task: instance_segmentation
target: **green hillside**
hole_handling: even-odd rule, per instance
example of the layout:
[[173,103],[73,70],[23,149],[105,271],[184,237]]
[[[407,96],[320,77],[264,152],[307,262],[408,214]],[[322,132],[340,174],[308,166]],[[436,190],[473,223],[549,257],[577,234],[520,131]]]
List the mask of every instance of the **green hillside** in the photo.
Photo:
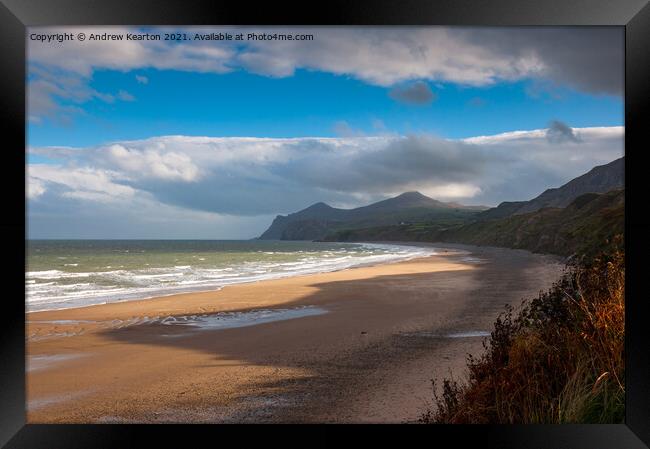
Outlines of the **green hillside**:
[[443,223],[458,224],[468,222],[477,214],[486,209],[485,207],[465,206],[453,203],[444,203],[428,197],[418,192],[406,192],[399,196],[354,209],[344,209],[334,208],[324,203],[320,202],[298,212],[284,216],[278,215],[269,228],[261,235],[259,239],[296,240],[312,240],[323,239],[327,234],[346,229],[359,229],[371,227],[395,225],[402,223],[428,222],[433,221]]
[[361,229],[348,229],[329,234],[324,240],[331,241],[414,241],[447,242],[506,247],[568,256],[574,253],[582,253],[600,245],[614,235],[623,233],[624,221],[624,190],[615,190],[604,194],[590,193],[578,197],[565,208],[544,208],[534,212],[495,219],[462,224],[456,224],[451,221],[441,221],[392,226],[384,226]]
[[525,214],[549,207],[566,207],[578,197],[588,193],[604,193],[614,190],[624,188],[624,172],[625,158],[621,157],[607,164],[595,167],[588,172],[572,180],[557,188],[548,189],[538,196],[528,201],[504,202],[496,207],[485,211],[476,216],[477,220],[489,220],[519,214]]

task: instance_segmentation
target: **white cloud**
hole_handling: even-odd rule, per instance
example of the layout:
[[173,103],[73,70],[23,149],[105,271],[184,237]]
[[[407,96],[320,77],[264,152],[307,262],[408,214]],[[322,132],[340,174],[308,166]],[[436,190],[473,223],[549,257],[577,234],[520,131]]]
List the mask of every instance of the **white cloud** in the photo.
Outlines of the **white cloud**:
[[[487,136],[478,136],[462,139],[465,142],[479,144],[496,144],[521,142],[525,140],[537,140],[546,136],[548,128],[524,131],[513,131]],[[621,139],[624,134],[624,127],[620,126],[615,126],[611,127],[592,127],[574,128],[576,134],[592,140],[607,139]]]
[[110,171],[89,167],[62,166],[43,164],[29,164],[28,169],[28,192],[35,192],[37,197],[43,196],[46,191],[53,187],[61,192],[61,196],[105,202],[112,202],[132,198],[137,190],[129,186],[115,182],[116,174]]
[[[527,79],[542,80],[551,88],[556,85],[566,85],[589,92],[621,95],[623,83],[623,33],[619,30],[608,28],[574,29],[568,28],[469,28],[433,27],[224,27],[172,29],[160,28],[157,32],[178,31],[187,33],[228,31],[232,33],[269,32],[314,34],[314,41],[204,41],[176,42],[154,41],[70,41],[56,44],[28,40],[28,57],[30,74],[34,76],[29,86],[30,114],[37,117],[56,106],[52,97],[74,98],[78,103],[102,95],[107,102],[112,94],[94,92],[86,86],[96,69],[108,69],[126,72],[139,69],[178,70],[205,73],[224,73],[241,69],[267,76],[284,77],[293,75],[297,69],[317,70],[353,77],[374,85],[389,87],[409,81],[453,82],[463,85],[484,86],[498,82]],[[126,27],[94,27],[33,28],[39,33],[72,32],[125,34],[139,29]],[[45,72],[53,72],[58,79],[64,75],[77,85],[55,86],[38,84]],[[135,74],[137,82],[146,84],[149,78]]]
[[[504,185],[494,191],[495,197],[505,200],[518,200],[529,199],[543,191],[544,187],[538,183],[538,179],[547,179],[551,181],[547,187],[556,187],[578,175],[586,172],[594,166],[607,163],[624,155],[624,127],[600,127],[572,128],[579,141],[568,140],[560,142],[550,141],[547,137],[548,129],[510,132],[491,136],[483,136],[465,139],[466,142],[480,145],[487,149],[492,148],[498,152],[512,155],[512,159],[503,168],[504,175],[511,179],[515,173],[519,173],[518,182],[509,189]],[[537,186],[538,192],[533,195],[524,193],[530,190],[530,186]]]
[[[175,69],[191,71],[223,73],[232,70],[226,65],[232,58],[236,50],[227,47],[193,43],[176,43],[160,41],[135,41],[123,40],[118,42],[107,40],[90,41],[89,36],[86,41],[68,41],[61,43],[51,43],[28,40],[28,60],[36,64],[53,67],[85,77],[90,77],[95,69],[109,69],[127,71],[140,68]],[[124,34],[139,31],[136,27],[94,26],[92,27],[70,27],[38,28],[37,32],[41,34],[66,32],[76,34],[82,32],[90,36],[91,32],[95,34]]]
[[311,33],[315,35],[314,41],[281,41],[271,46],[264,42],[252,43],[241,52],[237,59],[245,67],[253,72],[276,76],[290,76],[299,68],[306,68],[353,76],[370,83],[382,86],[391,86],[399,82],[422,79],[447,81],[470,85],[488,85],[500,80],[511,80],[542,73],[545,63],[532,52],[507,55],[468,39],[453,28],[435,27],[322,27],[313,28],[284,29],[279,32]]
[[37,198],[43,194],[46,190],[45,186],[43,181],[37,178],[33,177],[29,177],[27,181],[26,191],[28,199],[33,199]]
[[450,183],[444,185],[428,187],[426,186],[420,188],[421,193],[440,200],[465,199],[476,197],[481,192],[481,188],[475,185],[468,183],[464,184],[460,183]]
[[30,148],[30,152],[59,161],[58,165],[37,164],[29,166],[30,191],[35,202],[43,198],[44,191],[55,186],[69,198],[107,202],[112,198],[129,199],[145,193],[160,202],[189,209],[224,214],[248,216],[291,212],[318,201],[357,205],[408,190],[420,190],[440,199],[457,199],[468,203],[493,205],[505,200],[519,200],[532,198],[548,187],[557,186],[599,165],[621,157],[623,153],[623,127],[573,129],[580,141],[549,142],[545,130],[521,131],[461,140],[446,140],[427,135],[403,136],[274,139],[270,138],[227,138],[180,136],[166,136],[81,149],[59,148]]
[[[165,180],[179,180],[187,182],[197,181],[200,176],[200,172],[197,166],[193,163],[188,155],[174,151],[165,152],[164,147],[157,149],[152,148],[142,149],[129,149],[122,145],[118,144],[114,144],[107,147],[105,153],[108,161],[114,163],[116,167],[130,176],[134,176],[146,178],[157,178]],[[102,152],[103,148],[98,151]]]
[[623,156],[623,127],[605,128],[573,128],[580,141],[548,142],[545,130],[520,131],[460,140],[446,140],[427,135],[399,136],[277,139],[273,138],[168,136],[77,149],[62,147],[30,148],[29,152],[54,160],[56,164],[29,164],[27,189],[30,230],[35,236],[139,238],[247,238],[259,235],[276,215],[293,212],[321,200],[340,207],[355,207],[413,189],[441,200],[451,200],[466,204],[495,205],[502,201],[530,199],[550,187],[556,187],[596,166]]

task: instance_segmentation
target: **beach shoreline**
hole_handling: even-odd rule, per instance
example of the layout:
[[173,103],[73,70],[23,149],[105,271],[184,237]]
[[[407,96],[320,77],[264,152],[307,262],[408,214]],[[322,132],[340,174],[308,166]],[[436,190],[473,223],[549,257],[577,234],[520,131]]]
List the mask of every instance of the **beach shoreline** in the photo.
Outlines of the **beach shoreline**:
[[[326,263],[317,268],[312,268],[307,271],[268,271],[260,278],[239,277],[217,280],[207,284],[195,287],[174,285],[160,286],[144,292],[137,288],[125,289],[115,297],[111,295],[102,302],[92,302],[96,300],[93,296],[84,298],[83,291],[79,292],[82,299],[75,293],[75,297],[44,298],[36,296],[40,303],[45,299],[56,299],[51,305],[58,304],[58,306],[49,308],[42,308],[50,306],[48,302],[41,303],[38,308],[32,309],[31,294],[28,288],[26,313],[45,312],[81,308],[112,303],[155,299],[163,297],[195,293],[202,293],[219,290],[233,285],[237,285],[316,274],[335,272],[352,268],[358,268],[395,263],[433,255],[414,252],[410,254],[388,254],[388,259],[378,260],[364,260],[363,257],[355,261],[339,264],[330,265]],[[51,285],[54,271],[58,276],[85,278],[90,275],[104,275],[122,272],[134,274],[134,270],[119,270],[124,266],[114,267],[109,265],[104,267],[106,269],[117,268],[117,271],[108,271],[84,272],[78,273],[74,271],[66,272],[59,271],[61,267],[48,268],[44,271],[26,271],[27,287],[39,286],[36,282],[40,275],[46,274],[46,278],[41,277],[40,281],[47,280],[44,285]],[[350,247],[368,246],[397,248],[402,247],[412,247],[416,249],[431,249],[436,247],[427,243],[417,244],[410,242],[308,242],[311,244],[336,245],[343,248]],[[192,265],[168,267],[152,267],[150,263],[146,263],[139,271],[192,268]],[[191,273],[174,272],[176,273],[139,275],[134,277],[150,277],[183,276]],[[277,241],[277,243],[304,244],[304,241]],[[216,271],[232,271],[234,266],[228,266],[226,270],[211,266]],[[319,262],[331,262],[326,258],[322,258]],[[78,263],[63,265],[77,267]],[[60,260],[64,260],[68,257],[56,257]],[[294,262],[287,265],[299,265]],[[242,267],[235,264],[235,269]],[[273,252],[266,252],[266,254],[276,254]],[[33,275],[36,279],[29,279]],[[237,243],[240,241],[227,241]],[[72,284],[78,286],[84,284]],[[201,257],[200,261],[206,260]],[[233,276],[229,272],[228,276]]]
[[[181,301],[195,295],[212,295],[217,292],[235,287],[292,279],[324,275],[346,271],[377,267],[388,266],[402,263],[422,261],[439,254],[435,253],[427,256],[416,256],[412,258],[382,262],[370,262],[348,267],[339,268],[315,273],[295,273],[280,277],[230,284],[217,287],[209,287],[199,290],[190,290],[139,298],[123,299],[103,303],[39,310],[25,310],[26,316],[32,319],[26,321],[36,321],[32,318],[56,316],[64,314],[84,315],[88,312],[110,306],[131,303],[141,305],[166,302],[167,299],[174,302]],[[382,242],[391,245],[426,247],[435,248],[439,246],[433,244],[412,242]],[[465,254],[463,250],[453,250],[444,249],[447,256]],[[217,304],[217,309],[212,309],[210,313],[226,311],[231,309],[220,309]],[[383,243],[381,242],[358,242],[362,243]],[[129,307],[115,307],[125,310]]]
[[219,290],[176,294],[162,297],[48,311],[26,313],[28,368],[27,380],[28,422],[411,422],[429,406],[430,378],[463,371],[466,353],[481,351],[481,339],[505,304],[517,305],[522,298],[549,287],[559,276],[563,265],[558,258],[515,250],[432,244],[444,252],[424,258],[234,285]]

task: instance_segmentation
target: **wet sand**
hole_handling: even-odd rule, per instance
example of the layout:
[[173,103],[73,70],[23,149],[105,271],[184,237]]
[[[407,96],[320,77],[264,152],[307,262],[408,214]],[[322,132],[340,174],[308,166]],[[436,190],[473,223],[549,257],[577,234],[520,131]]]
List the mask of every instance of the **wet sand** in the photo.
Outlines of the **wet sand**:
[[522,298],[530,297],[547,288],[560,276],[563,265],[558,258],[515,250],[436,244],[442,250],[439,255],[398,263],[230,286],[218,291],[194,293],[71,309],[27,314],[27,391],[28,423],[167,422],[413,422],[431,406],[431,379],[446,376],[463,377],[467,353],[480,354],[483,337],[506,304],[519,305]]

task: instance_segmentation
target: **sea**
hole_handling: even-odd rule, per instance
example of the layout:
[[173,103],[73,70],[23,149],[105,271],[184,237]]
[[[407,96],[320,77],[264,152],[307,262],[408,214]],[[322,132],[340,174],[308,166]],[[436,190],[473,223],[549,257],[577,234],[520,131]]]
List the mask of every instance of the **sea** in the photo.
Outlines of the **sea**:
[[216,290],[230,285],[309,274],[335,271],[355,267],[397,262],[435,254],[435,248],[373,243],[344,243],[244,240],[28,240],[27,245],[26,290],[26,311],[53,310],[155,297],[187,292]]

